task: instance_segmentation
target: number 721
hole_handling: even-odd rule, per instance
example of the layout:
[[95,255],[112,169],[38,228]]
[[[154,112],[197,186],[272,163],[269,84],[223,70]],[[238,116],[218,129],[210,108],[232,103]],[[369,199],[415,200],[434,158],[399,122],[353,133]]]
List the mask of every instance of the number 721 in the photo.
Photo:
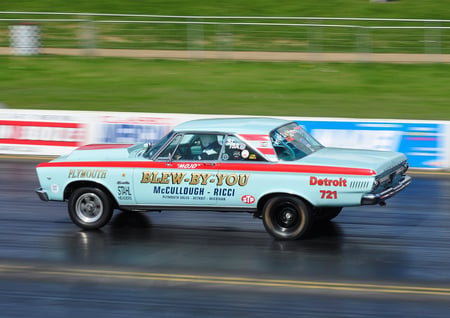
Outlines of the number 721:
[[320,190],[321,195],[321,199],[337,199],[337,193],[336,191],[324,190]]

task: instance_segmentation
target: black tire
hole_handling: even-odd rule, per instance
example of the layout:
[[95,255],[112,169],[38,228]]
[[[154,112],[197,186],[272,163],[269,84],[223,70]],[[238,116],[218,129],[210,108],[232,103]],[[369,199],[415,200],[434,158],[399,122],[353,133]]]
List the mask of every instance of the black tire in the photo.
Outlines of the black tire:
[[342,207],[326,207],[322,208],[316,208],[315,211],[315,219],[320,222],[326,222],[330,221],[339,215],[342,210]]
[[111,200],[105,192],[97,188],[86,187],[77,189],[73,192],[69,199],[68,206],[69,215],[74,224],[75,224],[81,228],[89,230],[98,229],[102,227],[110,221],[113,213],[113,206]]
[[312,210],[309,205],[297,197],[287,196],[277,196],[277,197],[270,198],[264,206],[262,213],[263,223],[267,232],[277,239],[286,240],[295,240],[300,238],[306,234],[311,227],[313,221]]

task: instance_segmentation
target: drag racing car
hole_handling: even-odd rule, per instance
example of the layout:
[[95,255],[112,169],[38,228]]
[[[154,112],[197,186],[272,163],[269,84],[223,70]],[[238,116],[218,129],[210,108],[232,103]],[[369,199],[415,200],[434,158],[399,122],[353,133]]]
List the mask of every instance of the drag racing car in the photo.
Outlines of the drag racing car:
[[237,212],[248,212],[261,219],[267,232],[277,239],[292,240],[300,238],[308,232],[315,221],[328,221],[337,216],[343,207],[376,204],[385,205],[385,201],[405,188],[412,180],[406,173],[408,165],[406,156],[402,153],[325,147],[304,130],[298,123],[281,119],[257,117],[252,118],[201,119],[180,124],[154,145],[144,143],[136,144],[92,144],[79,147],[69,154],[38,165],[37,173],[41,187],[35,191],[43,201],[68,201],[68,210],[71,221],[83,229],[97,229],[107,224],[111,218],[115,209],[126,211],[154,211],[183,210]]

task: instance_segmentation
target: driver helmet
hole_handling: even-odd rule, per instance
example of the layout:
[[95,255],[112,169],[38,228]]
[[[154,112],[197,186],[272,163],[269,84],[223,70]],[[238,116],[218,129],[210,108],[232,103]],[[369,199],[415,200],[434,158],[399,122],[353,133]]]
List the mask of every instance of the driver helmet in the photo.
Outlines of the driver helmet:
[[213,143],[217,141],[217,137],[214,135],[200,135],[200,139],[203,147],[206,147]]

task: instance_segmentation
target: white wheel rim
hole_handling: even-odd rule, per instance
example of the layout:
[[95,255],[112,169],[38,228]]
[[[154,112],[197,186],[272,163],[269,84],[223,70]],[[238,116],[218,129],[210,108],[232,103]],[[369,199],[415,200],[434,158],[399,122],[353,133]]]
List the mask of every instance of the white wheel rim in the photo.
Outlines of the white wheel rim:
[[76,200],[75,207],[76,214],[79,219],[83,222],[87,223],[91,223],[95,222],[99,220],[103,214],[103,202],[97,194],[93,193],[84,193]]

